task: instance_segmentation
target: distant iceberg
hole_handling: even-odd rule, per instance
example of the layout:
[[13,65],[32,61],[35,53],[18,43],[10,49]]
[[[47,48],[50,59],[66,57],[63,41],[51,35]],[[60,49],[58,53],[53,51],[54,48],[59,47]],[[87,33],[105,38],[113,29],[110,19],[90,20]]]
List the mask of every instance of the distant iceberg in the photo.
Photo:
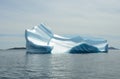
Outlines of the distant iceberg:
[[102,39],[98,38],[89,37],[75,36],[63,36],[55,34],[49,29],[45,26],[43,24],[39,24],[41,25],[35,26],[31,29],[29,29],[25,30],[25,32],[26,46],[27,52],[32,53],[44,53],[42,54],[51,53],[53,54],[54,53],[92,53],[103,52],[107,52],[108,50],[108,45],[107,40]]

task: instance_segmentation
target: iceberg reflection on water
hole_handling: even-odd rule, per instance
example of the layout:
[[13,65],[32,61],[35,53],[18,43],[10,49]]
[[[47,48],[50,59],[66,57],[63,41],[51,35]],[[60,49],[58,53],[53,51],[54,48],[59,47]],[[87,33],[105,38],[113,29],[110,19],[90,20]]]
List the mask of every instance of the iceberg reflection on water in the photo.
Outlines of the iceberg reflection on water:
[[88,37],[75,36],[73,37],[61,36],[53,33],[50,29],[46,28],[43,24],[39,24],[41,25],[35,26],[31,29],[29,29],[25,30],[26,45],[27,51],[27,52],[32,53],[40,53],[44,54],[49,53],[55,54],[53,53],[92,53],[103,52],[107,52],[108,50],[108,45],[107,40],[102,39],[98,38]]

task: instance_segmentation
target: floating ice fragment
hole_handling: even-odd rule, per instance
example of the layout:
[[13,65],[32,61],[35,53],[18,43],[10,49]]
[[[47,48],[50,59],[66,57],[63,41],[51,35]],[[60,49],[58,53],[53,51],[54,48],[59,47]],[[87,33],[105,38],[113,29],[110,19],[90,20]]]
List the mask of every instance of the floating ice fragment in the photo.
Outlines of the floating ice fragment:
[[96,38],[83,37],[79,36],[72,37],[62,36],[55,34],[45,26],[43,24],[39,24],[41,25],[35,26],[31,29],[29,29],[25,30],[26,45],[27,51],[27,52],[32,53],[44,53],[42,54],[51,53],[90,53],[103,52],[107,52],[108,50],[108,45],[107,40]]

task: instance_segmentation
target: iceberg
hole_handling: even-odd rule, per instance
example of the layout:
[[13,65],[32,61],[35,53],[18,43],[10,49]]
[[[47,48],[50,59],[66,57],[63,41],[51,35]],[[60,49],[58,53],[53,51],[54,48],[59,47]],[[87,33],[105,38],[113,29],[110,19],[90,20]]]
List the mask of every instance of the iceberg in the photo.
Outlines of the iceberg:
[[32,53],[38,53],[45,54],[50,53],[54,54],[59,53],[73,53],[71,54],[78,53],[92,53],[103,52],[107,52],[108,50],[108,45],[107,40],[101,39],[102,38],[87,37],[83,37],[78,35],[74,36],[72,36],[68,35],[70,36],[65,35],[67,36],[58,35],[54,33],[44,25],[43,24],[39,24],[41,25],[35,26],[31,29],[26,29],[25,32],[26,46],[27,52]]

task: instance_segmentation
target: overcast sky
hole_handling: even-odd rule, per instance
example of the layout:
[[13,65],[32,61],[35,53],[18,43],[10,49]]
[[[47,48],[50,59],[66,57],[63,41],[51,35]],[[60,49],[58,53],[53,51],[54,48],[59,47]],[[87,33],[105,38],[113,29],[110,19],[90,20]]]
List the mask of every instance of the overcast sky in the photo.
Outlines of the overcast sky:
[[[81,35],[82,34],[86,35],[98,36],[98,37],[102,35],[103,37],[109,41],[110,41],[118,46],[120,41],[120,0],[0,0],[0,33],[1,35],[10,34],[24,34],[24,30],[28,28],[32,28],[32,27],[41,23],[43,23],[48,26],[52,29],[54,33],[61,34],[77,34]],[[8,40],[5,38],[1,38],[0,42],[3,43],[3,40]],[[118,40],[113,41],[114,37],[118,38],[116,39]],[[4,45],[6,42],[7,41],[4,41]],[[17,44],[19,43],[14,43]]]
[[39,25],[37,24],[43,23],[48,26],[56,33],[62,34],[63,33],[67,33],[65,34],[72,33],[82,34],[99,35],[114,35],[119,36],[120,34],[120,0],[0,0],[0,34],[9,34],[7,33],[14,34],[24,34],[24,30],[27,28],[32,28],[32,26]]

